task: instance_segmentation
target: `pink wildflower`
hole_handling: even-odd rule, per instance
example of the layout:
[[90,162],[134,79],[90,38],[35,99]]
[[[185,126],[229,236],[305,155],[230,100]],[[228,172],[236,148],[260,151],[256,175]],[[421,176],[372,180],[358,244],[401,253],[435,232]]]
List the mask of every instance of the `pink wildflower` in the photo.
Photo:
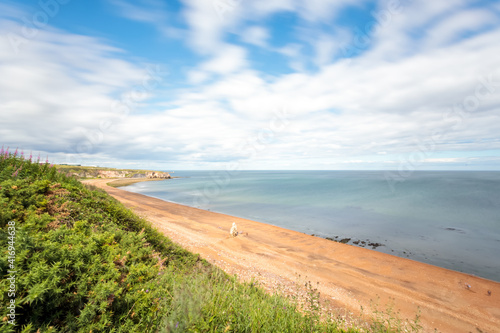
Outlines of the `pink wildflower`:
[[21,171],[22,169],[22,164],[12,175],[12,177],[17,177],[20,170]]
[[7,147],[7,149],[3,152],[2,159],[3,160],[4,160],[9,157],[9,151],[8,153],[9,147]]

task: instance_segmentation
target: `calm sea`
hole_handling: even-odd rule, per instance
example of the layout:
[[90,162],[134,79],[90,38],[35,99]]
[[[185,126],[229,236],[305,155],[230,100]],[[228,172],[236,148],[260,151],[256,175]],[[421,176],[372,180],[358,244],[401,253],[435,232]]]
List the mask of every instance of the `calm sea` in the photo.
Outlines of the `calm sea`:
[[412,173],[405,178],[395,178],[383,171],[241,171],[230,175],[221,171],[177,171],[172,175],[184,177],[165,181],[136,183],[124,189],[182,204],[241,217],[323,237],[342,239],[350,244],[372,248],[374,243],[379,243],[375,250],[479,276],[500,282],[500,172],[455,171],[421,171]]

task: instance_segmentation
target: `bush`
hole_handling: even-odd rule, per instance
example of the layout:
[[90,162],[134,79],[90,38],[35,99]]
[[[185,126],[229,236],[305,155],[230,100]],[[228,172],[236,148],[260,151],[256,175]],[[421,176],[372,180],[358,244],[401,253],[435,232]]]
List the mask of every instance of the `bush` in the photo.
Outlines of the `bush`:
[[[47,163],[41,163],[3,152],[0,158],[0,245],[5,254],[9,246],[9,226],[15,223],[15,260],[4,255],[0,259],[0,270],[2,277],[0,284],[0,315],[3,320],[2,331],[14,331],[24,327],[29,331],[46,330],[83,331],[150,331],[157,326],[167,309],[170,300],[163,295],[170,293],[171,285],[164,283],[165,275],[161,273],[171,264],[179,262],[185,265],[198,261],[197,257],[178,247],[103,192],[89,189],[76,180],[58,173]],[[9,324],[9,310],[5,305],[15,299],[15,326]],[[9,297],[10,279],[13,275],[15,279],[15,297]]]

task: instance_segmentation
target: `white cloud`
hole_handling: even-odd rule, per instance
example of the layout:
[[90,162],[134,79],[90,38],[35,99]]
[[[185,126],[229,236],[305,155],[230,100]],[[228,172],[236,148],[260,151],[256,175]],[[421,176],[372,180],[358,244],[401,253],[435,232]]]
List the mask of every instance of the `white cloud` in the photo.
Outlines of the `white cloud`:
[[246,52],[243,48],[229,45],[225,45],[218,53],[217,56],[201,65],[200,68],[206,71],[221,74],[227,74],[236,71],[245,67],[246,63],[245,56],[246,58]]
[[488,11],[484,10],[469,10],[469,11],[457,13],[446,18],[445,20],[441,21],[432,28],[432,33],[427,40],[428,47],[434,47],[448,44],[448,43],[456,41],[463,33],[476,32],[486,27],[498,24],[499,17]]
[[161,1],[151,0],[143,0],[132,2],[124,0],[109,0],[110,3],[117,7],[121,15],[129,19],[137,21],[150,23],[162,25],[166,23],[167,17],[166,13],[164,9],[164,5]]
[[[474,158],[474,152],[499,149],[500,111],[500,28],[491,26],[484,32],[476,22],[485,13],[464,11],[464,2],[413,4],[422,11],[417,16],[409,7],[372,35],[372,46],[350,61],[345,59],[332,62],[337,44],[343,35],[327,36],[319,30],[315,39],[312,27],[307,38],[317,48],[314,56],[318,69],[314,72],[302,71],[274,76],[251,69],[248,49],[228,43],[224,35],[246,32],[247,42],[280,52],[300,64],[304,57],[301,45],[290,42],[285,48],[273,49],[266,29],[253,23],[248,27],[242,17],[242,9],[234,8],[222,21],[210,1],[185,0],[188,5],[184,13],[190,29],[190,44],[194,51],[206,57],[188,73],[194,85],[171,92],[167,101],[160,91],[141,95],[133,113],[120,117],[112,105],[144,79],[145,69],[122,59],[125,53],[96,39],[52,30],[42,31],[15,56],[6,39],[0,39],[0,107],[2,111],[0,135],[9,145],[39,149],[46,147],[56,154],[74,151],[81,142],[100,142],[79,156],[102,160],[128,161],[139,160],[159,161],[170,167],[224,167],[224,163],[240,159],[250,168],[270,168],[291,165],[296,168],[368,167],[369,163],[398,168],[398,154],[408,154],[426,146],[439,156],[427,156],[427,163],[463,163],[452,153],[469,154]],[[341,8],[331,2],[257,1],[251,4],[239,3],[264,16],[279,11],[310,7],[306,17],[321,16],[320,7],[332,17]],[[469,111],[453,112],[453,105],[473,101],[479,103]],[[19,25],[4,19],[0,24],[1,33],[17,31]],[[413,37],[412,30],[426,25],[433,27],[432,34]],[[478,34],[463,40],[454,40],[464,29],[473,30]],[[159,19],[138,13],[130,18],[149,22]],[[486,161],[492,166],[499,161],[479,156],[474,165]],[[101,121],[113,122],[113,129],[100,131]],[[482,23],[492,23],[491,16],[485,15]],[[488,88],[480,86],[484,80],[492,82]],[[150,107],[148,97],[154,97],[155,103]],[[448,152],[444,157],[438,152]]]
[[[295,8],[295,0],[276,0],[272,1],[264,0],[255,0],[248,4],[250,4],[256,13],[260,16],[266,16],[272,14],[276,12],[285,11],[293,11]],[[247,5],[247,3],[244,4]]]
[[[435,47],[441,45],[428,43],[427,39],[440,38],[438,33],[429,28],[433,27],[437,22],[441,22],[445,18],[463,11],[468,0],[434,1],[426,1],[400,2],[401,5],[395,9],[390,5],[392,1],[388,0],[380,2],[379,7],[375,10],[377,22],[376,28],[373,34],[368,36],[368,42],[377,45],[375,49],[370,51],[372,57],[381,60],[395,60],[423,52],[430,46]],[[365,51],[367,47],[361,38],[366,38],[358,33],[354,35],[353,40],[347,45],[359,51]],[[361,31],[366,34],[366,30]]]
[[338,51],[339,43],[334,40],[334,39],[330,37],[325,35],[321,35],[320,37],[316,39],[315,44],[316,53],[316,57],[314,61],[317,66],[320,67],[330,63],[334,54]]
[[158,0],[140,0],[136,1],[126,0],[106,0],[112,5],[116,11],[117,15],[121,16],[130,20],[150,24],[156,28],[160,34],[170,39],[181,39],[185,38],[187,31],[182,28],[176,27],[174,22],[176,18],[174,14],[169,12],[164,1]]
[[250,2],[239,1],[239,6],[245,6],[255,14],[259,18],[271,15],[277,12],[295,12],[304,19],[311,22],[322,21],[327,21],[336,17],[341,9],[350,6],[358,6],[367,0],[346,0],[342,1],[334,0],[276,0],[272,1],[264,0],[255,0]]
[[223,12],[220,11],[220,7],[217,6],[217,0],[213,1],[195,0],[183,0],[186,6],[184,13],[185,18],[190,28],[189,35],[189,44],[195,52],[203,54],[210,54],[217,53],[218,49],[224,44],[223,37],[229,28],[233,26],[237,23],[238,16],[241,11],[241,6],[237,5],[229,8]]
[[297,6],[296,10],[300,13],[299,14],[310,21],[319,21],[317,20],[325,21],[330,20],[336,17],[341,9],[350,6],[356,6],[366,1],[364,0],[346,0],[342,1],[334,0],[303,0],[297,2]]
[[265,28],[258,26],[252,26],[247,28],[241,33],[242,39],[244,42],[258,46],[262,47],[266,47],[267,45],[267,41],[269,38],[269,33]]
[[428,158],[430,159],[426,159],[422,162],[437,163],[453,163],[462,162],[462,163],[467,161],[467,159],[459,158]]
[[[500,29],[465,40],[443,49],[431,49],[416,55],[401,57],[390,62],[379,58],[378,47],[384,47],[384,43],[377,44],[372,52],[368,52],[349,63],[342,61],[326,66],[317,74],[296,74],[284,75],[273,80],[263,81],[258,73],[248,73],[239,89],[237,84],[231,85],[230,77],[198,91],[197,100],[223,100],[229,103],[230,109],[251,120],[255,127],[265,126],[265,119],[272,117],[273,112],[281,107],[290,109],[294,115],[287,129],[280,133],[269,149],[282,158],[291,158],[289,152],[302,152],[312,159],[340,162],[349,156],[377,155],[392,159],[395,154],[406,153],[418,149],[418,144],[427,144],[436,130],[444,134],[433,144],[436,151],[454,151],[490,148],[499,149],[499,145],[491,142],[500,130],[498,119],[499,95],[490,93],[480,100],[480,105],[465,118],[455,113],[448,115],[447,109],[473,96],[482,79],[495,72],[494,84],[500,84],[500,60],[495,56],[500,50],[496,40],[500,40]],[[474,138],[489,139],[488,144],[472,142],[466,146],[452,143]],[[389,164],[390,159],[383,162]]]
[[199,84],[204,82],[210,78],[210,74],[207,72],[202,70],[196,69],[198,70],[192,70],[187,74],[188,78],[188,82],[192,84]]
[[224,75],[239,71],[247,67],[246,52],[244,48],[226,44],[220,49],[218,53],[209,60],[199,65],[196,69],[192,70],[188,73],[188,78],[191,83],[196,84],[204,82],[210,78],[213,74]]
[[[7,39],[0,38],[0,107],[2,111],[2,122],[0,128],[0,134],[5,144],[39,150],[43,147],[52,152],[77,152],[77,145],[85,140],[87,135],[99,131],[102,119],[114,120],[118,117],[113,109],[114,97],[141,82],[145,75],[145,71],[116,57],[116,50],[103,44],[96,39],[54,31],[40,31],[36,37],[22,45],[19,54],[15,53]],[[16,24],[2,22],[1,27],[11,27],[10,33],[16,33],[21,28]],[[96,154],[100,149],[96,145],[92,152]]]

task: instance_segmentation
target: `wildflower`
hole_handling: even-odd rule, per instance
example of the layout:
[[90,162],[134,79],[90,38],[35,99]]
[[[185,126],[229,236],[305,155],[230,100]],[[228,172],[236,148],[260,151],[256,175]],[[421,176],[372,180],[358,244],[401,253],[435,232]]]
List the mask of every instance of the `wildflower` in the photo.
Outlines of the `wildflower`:
[[14,157],[16,157],[18,152],[18,148],[16,148],[14,155]]
[[21,172],[22,168],[22,165],[16,170],[15,171],[12,175],[12,177],[17,177],[17,176],[20,170]]
[[4,151],[4,147],[2,144],[2,147],[0,151],[0,155],[3,155]]
[[29,161],[31,162],[32,160],[32,151],[30,151]]

